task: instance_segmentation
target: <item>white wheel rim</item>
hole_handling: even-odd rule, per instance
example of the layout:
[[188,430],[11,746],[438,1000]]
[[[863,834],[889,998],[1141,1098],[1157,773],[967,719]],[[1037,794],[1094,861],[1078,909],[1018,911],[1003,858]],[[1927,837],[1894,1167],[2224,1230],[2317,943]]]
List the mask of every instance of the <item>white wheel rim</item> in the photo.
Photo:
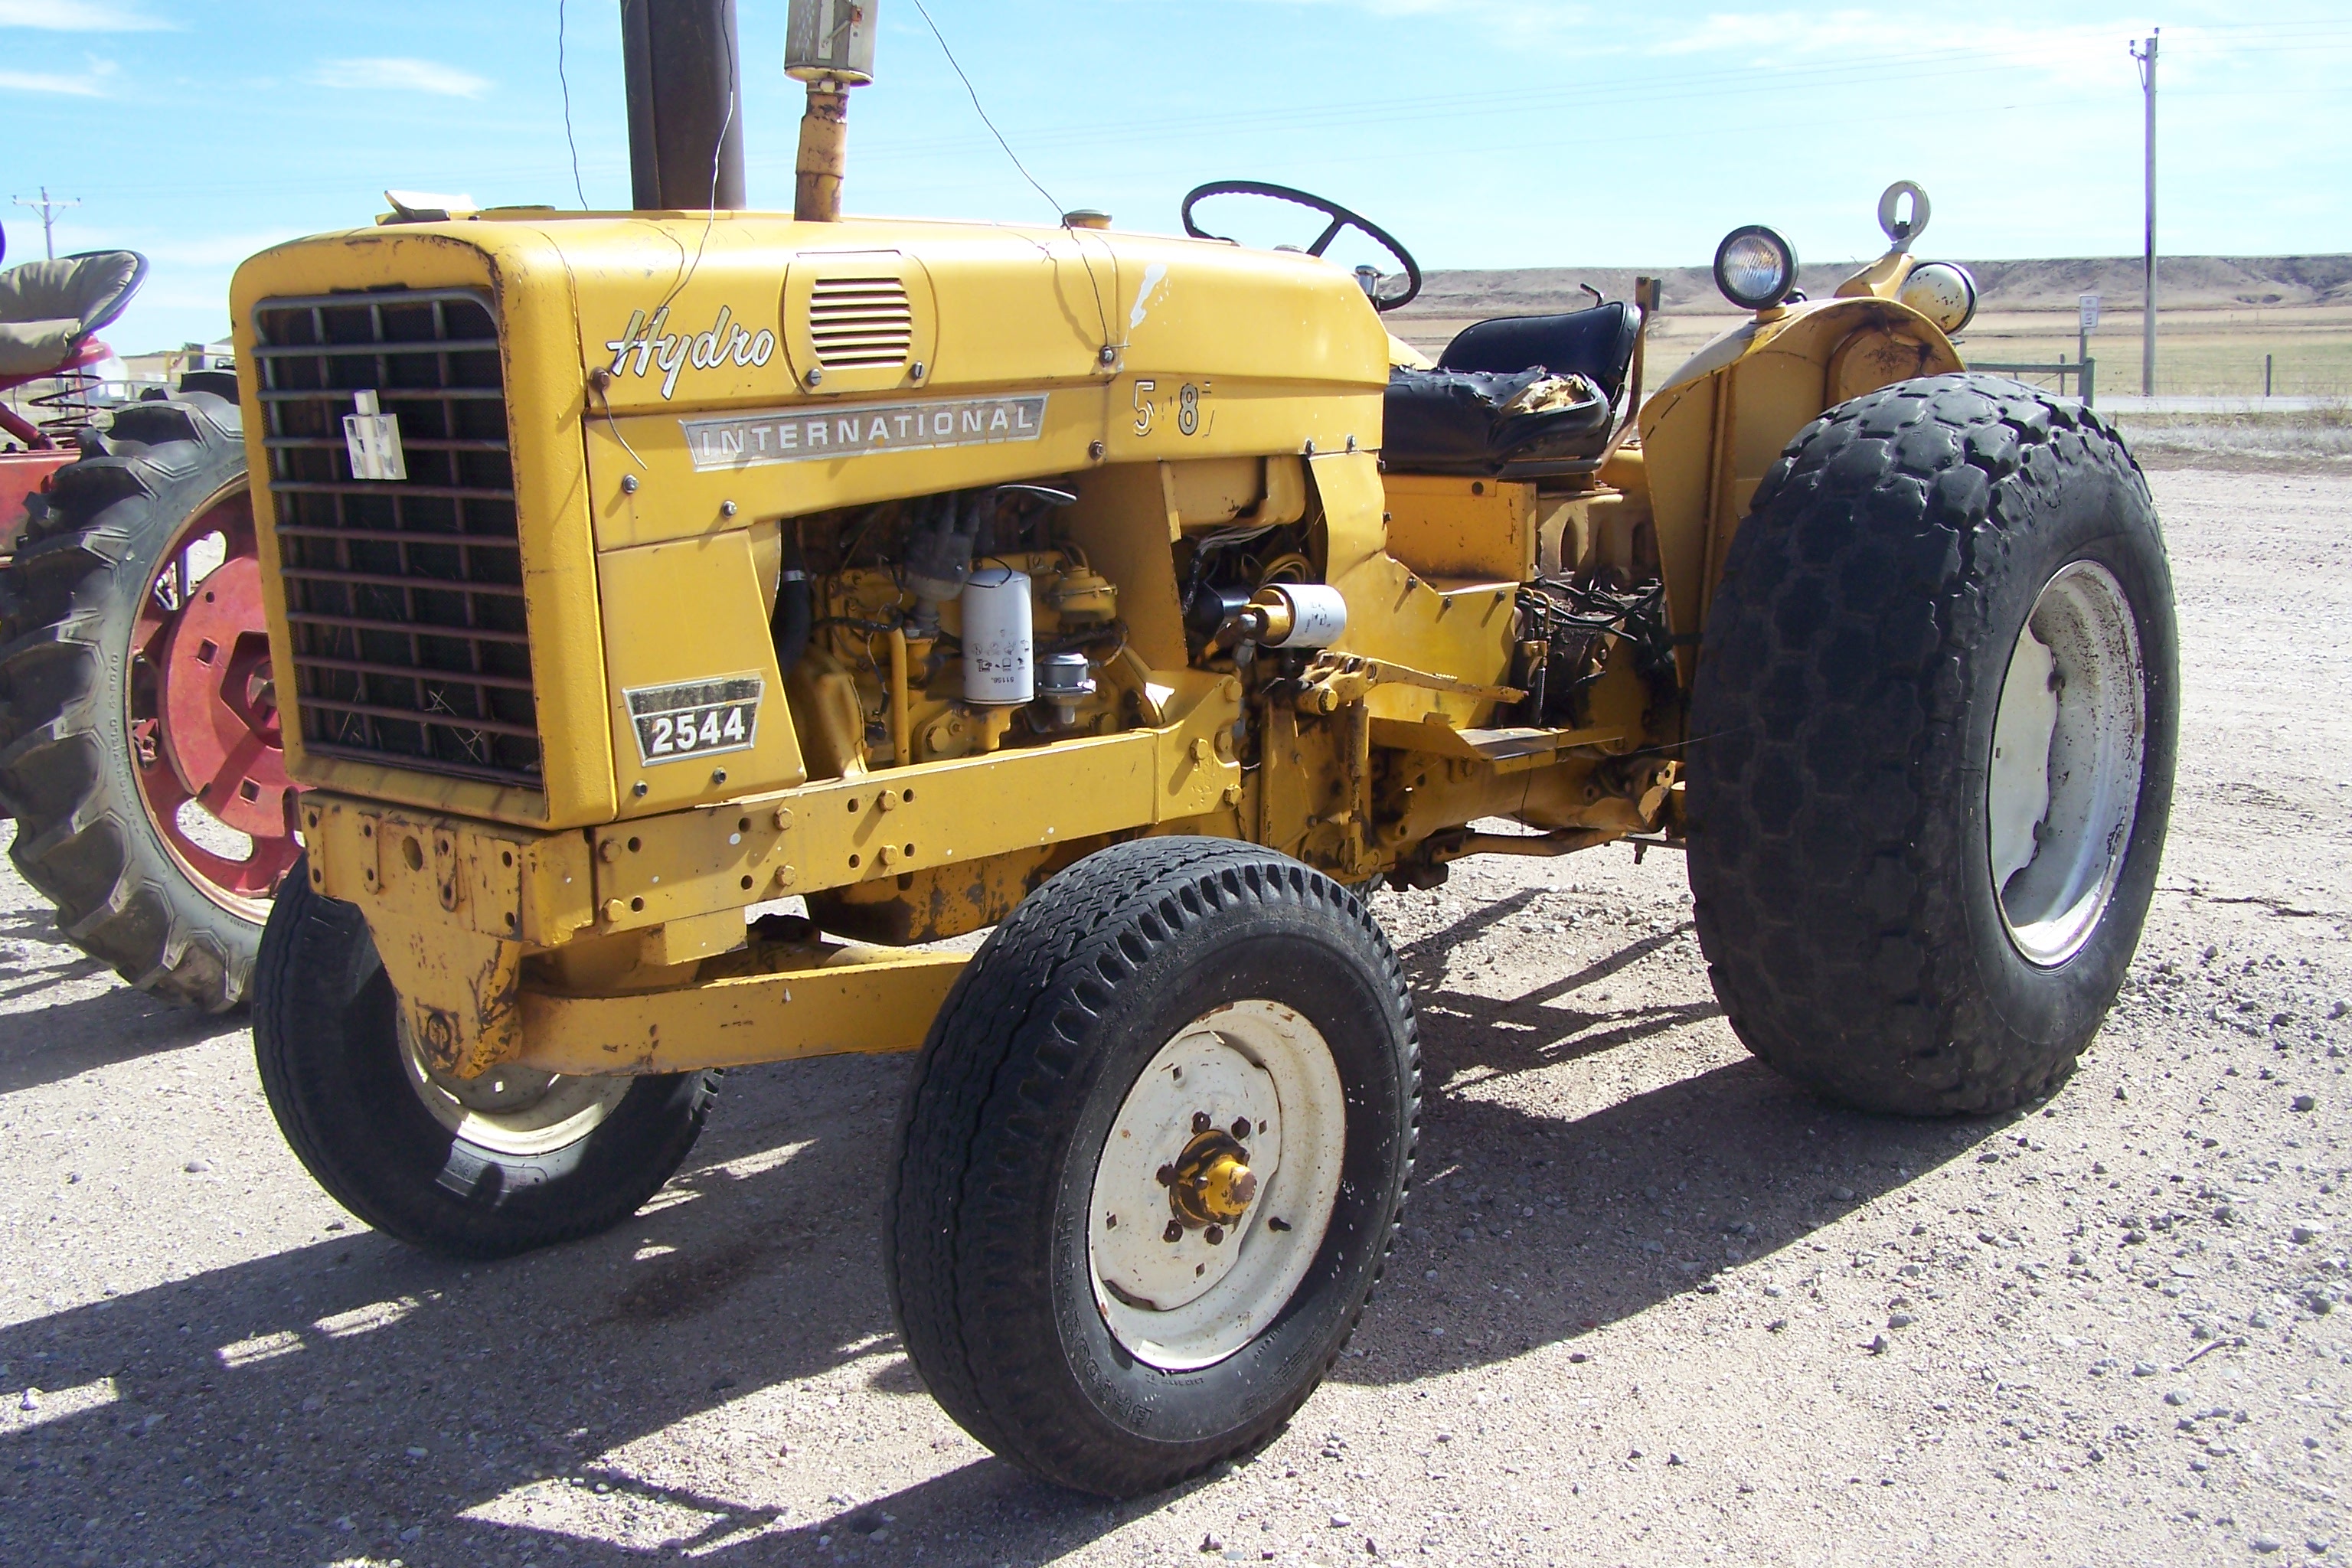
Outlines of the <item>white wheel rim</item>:
[[2128,601],[2116,576],[2096,563],[2079,561],[2063,567],[2045,584],[2019,635],[2004,678],[1988,773],[1989,863],[1994,894],[2011,943],[2027,961],[2046,968],[2065,963],[2090,940],[2112,896],[2130,842],[2141,784],[2146,728],[2144,661]]
[[627,1076],[564,1076],[509,1065],[493,1068],[470,1081],[433,1069],[415,1045],[404,1016],[397,1027],[407,1079],[435,1120],[456,1137],[504,1156],[529,1157],[543,1154],[579,1140],[604,1121],[636,1080]]
[[[1088,1215],[1089,1257],[1096,1302],[1114,1337],[1141,1363],[1171,1372],[1209,1366],[1244,1349],[1275,1320],[1303,1280],[1328,1233],[1339,1193],[1345,1143],[1345,1098],[1337,1064],[1321,1033],[1306,1017],[1276,1003],[1253,999],[1216,1008],[1181,1029],[1156,1054],[1123,1100],[1097,1162]],[[1229,1226],[1202,1226],[1181,1214],[1163,1178],[1201,1139],[1246,1121],[1251,1135],[1242,1143],[1256,1190]]]

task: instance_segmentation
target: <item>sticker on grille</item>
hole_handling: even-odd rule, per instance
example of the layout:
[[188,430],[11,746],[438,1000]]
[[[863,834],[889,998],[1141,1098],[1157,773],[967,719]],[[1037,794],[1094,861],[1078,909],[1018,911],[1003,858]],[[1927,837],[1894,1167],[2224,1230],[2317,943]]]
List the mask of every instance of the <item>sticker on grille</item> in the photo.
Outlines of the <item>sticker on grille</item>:
[[906,364],[911,352],[914,321],[904,284],[896,277],[841,277],[816,279],[812,289],[809,330],[817,360],[829,369],[890,367]]
[[[255,317],[276,530],[294,654],[294,679],[280,697],[298,707],[305,748],[315,753],[539,789],[542,777],[499,347],[491,300],[476,289],[387,289],[263,301]],[[353,474],[344,421],[372,402],[396,423],[405,478],[371,479]]]

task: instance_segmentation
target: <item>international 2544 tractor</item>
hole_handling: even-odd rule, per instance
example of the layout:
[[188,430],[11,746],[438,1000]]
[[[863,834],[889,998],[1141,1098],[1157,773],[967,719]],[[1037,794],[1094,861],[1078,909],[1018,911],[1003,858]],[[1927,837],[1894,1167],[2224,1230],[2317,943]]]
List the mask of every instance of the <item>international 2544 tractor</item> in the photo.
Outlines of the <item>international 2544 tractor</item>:
[[[238,270],[233,299],[271,655],[308,857],[276,903],[258,957],[254,1031],[268,1096],[293,1148],[331,1194],[378,1229],[448,1255],[488,1258],[600,1231],[629,1215],[681,1163],[725,1068],[840,1052],[915,1051],[887,1194],[885,1267],[906,1350],[930,1392],[975,1437],[1040,1477],[1112,1496],[1154,1490],[1263,1441],[1307,1397],[1347,1342],[1396,1236],[1412,1173],[1423,1070],[1406,978],[1359,889],[1431,886],[1468,854],[1560,855],[1641,834],[1685,843],[1700,937],[1732,1028],[1773,1068],[1852,1105],[1924,1116],[2013,1108],[2062,1081],[2116,994],[2149,900],[2168,811],[2177,719],[2168,569],[2145,482],[2122,444],[2086,410],[1963,368],[1950,341],[1973,297],[1963,273],[1914,260],[1925,199],[1898,187],[1881,206],[1892,247],[1824,300],[1797,300],[1790,247],[1769,229],[1736,229],[1716,262],[1740,322],[1642,398],[1643,300],[1470,326],[1430,365],[1382,328],[1420,279],[1403,248],[1348,210],[1295,191],[1252,189],[1312,209],[1322,237],[1297,253],[1186,234],[836,217],[842,64],[803,60],[813,90],[797,217],[709,208],[712,160],[626,213],[432,209],[266,251]],[[1376,296],[1319,254],[1351,226],[1395,253]],[[926,945],[989,929],[975,954]],[[749,910],[795,895],[805,917]]]

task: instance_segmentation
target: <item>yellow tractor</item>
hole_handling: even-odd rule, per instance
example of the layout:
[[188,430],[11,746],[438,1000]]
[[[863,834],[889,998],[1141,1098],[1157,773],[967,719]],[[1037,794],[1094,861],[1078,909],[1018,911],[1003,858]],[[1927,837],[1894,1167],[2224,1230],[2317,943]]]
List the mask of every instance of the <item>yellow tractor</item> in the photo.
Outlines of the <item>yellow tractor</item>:
[[[2176,659],[2167,563],[2144,481],[2119,441],[2084,410],[1963,369],[1950,340],[1973,301],[1965,273],[1913,258],[1926,198],[1900,186],[1881,205],[1891,248],[1821,300],[1796,297],[1793,251],[1769,229],[1735,230],[1715,269],[1741,321],[1643,397],[1644,299],[1469,327],[1431,365],[1382,328],[1420,279],[1402,247],[1344,207],[1277,186],[1208,188],[1305,205],[1321,235],[1297,252],[1186,237],[1115,231],[1089,214],[1047,227],[836,218],[840,76],[813,91],[798,217],[665,204],[645,184],[630,214],[405,205],[375,226],[276,247],[237,272],[234,310],[277,689],[308,856],[276,904],[258,958],[254,1032],[268,1099],[293,1148],[332,1196],[377,1228],[443,1254],[488,1258],[597,1232],[624,1219],[678,1167],[726,1068],[841,1052],[916,1051],[888,1196],[885,1265],[908,1355],[940,1404],[982,1443],[1045,1479],[1111,1496],[1155,1490],[1265,1440],[1309,1394],[1348,1339],[1396,1235],[1412,1171],[1422,1074],[1412,997],[1363,889],[1431,887],[1468,854],[1559,855],[1635,836],[1687,847],[1701,937],[1733,1028],[1772,1066],[1851,1104],[1919,1115],[2011,1108],[2060,1083],[2116,994],[2149,900],[2170,795]],[[1352,226],[1395,252],[1392,269],[1360,279],[1320,258]],[[993,927],[974,954],[929,944]]]

